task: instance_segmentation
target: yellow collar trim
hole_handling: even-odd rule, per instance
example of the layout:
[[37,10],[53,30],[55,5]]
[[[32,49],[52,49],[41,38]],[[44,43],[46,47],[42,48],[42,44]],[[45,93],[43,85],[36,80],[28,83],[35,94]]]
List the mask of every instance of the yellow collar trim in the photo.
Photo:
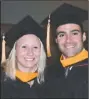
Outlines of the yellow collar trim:
[[18,78],[23,82],[27,82],[37,77],[38,73],[37,72],[33,73],[29,72],[30,73],[24,72],[22,72],[18,70],[16,70],[16,77]]
[[84,49],[79,53],[79,54],[73,57],[68,58],[63,60],[63,56],[61,54],[60,61],[62,63],[63,67],[66,67],[73,64],[81,61],[88,58],[88,51]]

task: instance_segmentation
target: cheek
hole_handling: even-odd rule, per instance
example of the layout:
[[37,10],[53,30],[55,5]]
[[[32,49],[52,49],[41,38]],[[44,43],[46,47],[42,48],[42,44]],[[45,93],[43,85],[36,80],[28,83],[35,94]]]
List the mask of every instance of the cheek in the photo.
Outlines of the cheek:
[[17,62],[24,62],[24,58],[25,54],[21,52],[17,52],[16,56],[17,54],[16,58]]
[[38,59],[36,60],[39,60],[41,53],[41,51],[36,51],[38,52],[34,52],[34,56]]
[[41,54],[41,49],[33,49],[33,53],[38,56]]
[[34,52],[34,55],[38,57],[40,56],[40,51],[38,52]]
[[58,38],[57,41],[58,44],[62,44],[65,43],[65,38]]
[[16,51],[16,55],[19,57],[25,54],[25,51],[22,49],[17,48]]
[[79,43],[81,41],[83,41],[82,37],[78,36],[74,37],[73,36],[72,40]]

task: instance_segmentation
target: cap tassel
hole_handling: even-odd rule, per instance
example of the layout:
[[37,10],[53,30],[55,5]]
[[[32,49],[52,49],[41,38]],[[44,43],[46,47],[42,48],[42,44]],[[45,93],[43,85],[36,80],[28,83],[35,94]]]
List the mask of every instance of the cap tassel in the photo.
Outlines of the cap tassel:
[[51,53],[50,44],[50,14],[49,17],[47,27],[47,37],[46,42],[47,48],[46,46],[47,50],[47,56],[50,57],[51,57]]
[[5,43],[5,35],[3,33],[2,38],[2,55],[1,60],[1,64],[5,62],[6,60],[6,56],[5,45],[6,41]]

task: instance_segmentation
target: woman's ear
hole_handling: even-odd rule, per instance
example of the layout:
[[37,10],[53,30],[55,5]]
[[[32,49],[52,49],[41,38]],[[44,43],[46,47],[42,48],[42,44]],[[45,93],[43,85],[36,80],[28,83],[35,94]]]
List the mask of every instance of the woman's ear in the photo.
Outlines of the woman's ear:
[[57,43],[58,42],[56,37],[55,42]]

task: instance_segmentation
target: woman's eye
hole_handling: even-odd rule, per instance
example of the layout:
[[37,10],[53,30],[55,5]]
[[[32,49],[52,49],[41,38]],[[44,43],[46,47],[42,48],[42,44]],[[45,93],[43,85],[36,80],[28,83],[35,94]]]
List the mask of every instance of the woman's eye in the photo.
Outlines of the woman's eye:
[[39,47],[34,47],[36,49]]
[[22,48],[26,48],[26,46],[22,46]]

